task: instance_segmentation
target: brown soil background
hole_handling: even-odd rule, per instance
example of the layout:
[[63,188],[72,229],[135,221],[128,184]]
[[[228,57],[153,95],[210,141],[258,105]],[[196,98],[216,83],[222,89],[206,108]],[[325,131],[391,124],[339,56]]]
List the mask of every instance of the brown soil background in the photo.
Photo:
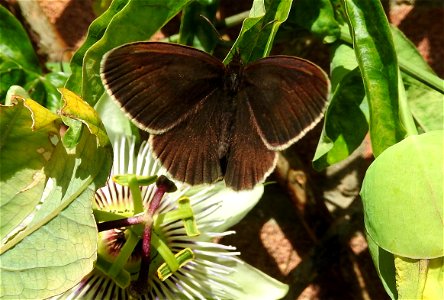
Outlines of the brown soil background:
[[[233,228],[238,234],[223,239],[223,243],[236,246],[241,253],[241,258],[270,275],[290,285],[290,292],[285,299],[388,299],[376,273],[368,250],[364,232],[361,202],[358,195],[365,170],[371,162],[371,149],[367,140],[362,145],[349,159],[318,174],[311,167],[311,161],[321,130],[320,125],[283,154],[271,179],[277,183],[267,185],[263,199],[242,221]],[[26,26],[43,60],[48,59],[58,61],[63,57],[67,59],[82,41],[90,23],[95,17],[91,0],[36,0],[14,1],[0,0],[1,4],[12,10]],[[444,5],[440,0],[395,1],[383,1],[389,20],[403,31],[412,41],[439,76],[444,77],[444,34]],[[316,41],[307,46],[307,57],[322,66],[328,67],[327,49]],[[251,1],[231,1],[222,1],[221,15],[225,17],[251,8]],[[44,20],[55,34],[36,32],[36,20]],[[177,24],[171,23],[171,33],[177,32]]]

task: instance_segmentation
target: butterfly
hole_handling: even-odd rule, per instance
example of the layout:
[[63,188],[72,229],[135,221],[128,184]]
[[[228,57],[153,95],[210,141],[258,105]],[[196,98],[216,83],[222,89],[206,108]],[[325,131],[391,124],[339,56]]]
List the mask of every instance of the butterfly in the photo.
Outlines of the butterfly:
[[284,150],[299,139],[319,122],[323,115],[330,87],[328,77],[317,65],[301,58],[289,56],[269,56],[243,66],[239,59],[234,59],[227,66],[211,55],[191,47],[168,43],[154,42],[136,42],[113,49],[104,56],[101,63],[101,78],[108,92],[136,125],[150,134],[149,141],[154,154],[174,179],[191,184],[211,183],[223,179],[227,186],[235,190],[251,189],[258,183],[262,183],[275,167],[277,160],[277,151]]

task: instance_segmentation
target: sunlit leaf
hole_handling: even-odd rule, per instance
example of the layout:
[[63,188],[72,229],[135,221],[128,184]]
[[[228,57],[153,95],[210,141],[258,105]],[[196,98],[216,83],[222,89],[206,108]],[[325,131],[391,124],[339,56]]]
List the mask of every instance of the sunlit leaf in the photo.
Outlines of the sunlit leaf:
[[427,267],[428,261],[424,260],[412,259],[403,257],[395,256],[396,281],[398,294],[399,299],[423,299],[422,294],[425,284],[425,280],[427,276]]
[[38,76],[41,72],[38,60],[31,43],[30,40],[21,24],[5,7],[0,6],[0,35],[1,39],[0,46],[0,98],[2,102],[10,85],[23,85],[28,81]]
[[[444,96],[439,92],[427,86],[423,83],[406,74],[403,74],[403,79],[406,91],[409,107],[419,127],[423,131],[439,130],[444,128]],[[403,33],[394,27],[391,27],[395,46],[399,58],[408,61],[415,66],[415,68],[429,72],[434,74],[434,72],[421,55],[413,43],[407,39]]]
[[[235,51],[239,51],[243,62],[247,63],[269,55],[273,44],[274,38],[279,27],[288,17],[292,2],[291,0],[273,0],[269,1],[255,0],[251,9],[249,17],[244,20],[241,31],[232,48]],[[234,54],[232,50],[223,62],[227,64],[232,58]]]
[[440,257],[428,260],[429,259],[413,259],[401,257],[395,257],[396,275],[396,282],[399,298],[400,299],[440,299],[444,294],[444,257]]
[[325,114],[324,127],[321,136],[313,161],[314,167],[319,170],[338,162],[348,157],[362,142],[368,130],[368,116],[367,103],[365,100],[365,93],[361,77],[354,54],[353,49],[345,45],[340,45],[335,48],[331,66],[332,68],[332,83],[334,88],[330,103]]
[[423,296],[423,299],[439,299],[444,293],[444,257],[441,257],[429,260],[427,276],[425,285],[422,296]]
[[444,176],[442,170],[444,163],[444,138],[443,131],[433,131],[425,134],[411,136],[384,151],[372,164],[367,171],[363,184],[361,194],[364,206],[366,230],[378,246],[390,252],[400,256],[419,259],[440,257],[444,255],[443,188]]
[[50,73],[43,76],[37,56],[29,39],[24,29],[18,20],[12,15],[2,6],[0,6],[0,34],[1,38],[0,47],[0,99],[3,101],[6,92],[10,86],[15,85],[23,86],[34,100],[50,108],[54,113],[58,107],[59,99],[60,98],[56,88],[63,86],[64,82],[67,78],[65,74],[61,72]]
[[138,140],[139,134],[137,128],[124,113],[108,93],[104,92],[102,96],[96,104],[95,109],[99,115],[102,121],[111,144],[113,144],[116,139],[122,136],[135,136]]
[[332,4],[329,0],[299,0],[294,2],[287,22],[299,24],[299,26],[311,31],[315,35],[320,37],[327,43],[332,43],[340,36],[340,32],[338,22],[336,21]]
[[0,181],[0,200],[2,215],[0,219],[0,235],[2,240],[27,217],[35,208],[39,201],[45,185],[46,178],[44,167],[48,162],[54,152],[55,146],[51,141],[54,137],[57,141],[58,129],[56,121],[60,118],[30,99],[14,98],[13,105],[0,107],[0,130],[1,134],[0,147],[0,160],[1,164]]
[[397,58],[393,43],[389,25],[380,1],[342,0],[348,20],[353,41],[354,48],[363,79],[365,89],[370,111],[370,133],[373,152],[375,156],[379,155],[387,148],[402,140],[406,134],[405,130],[400,122],[400,118],[398,106],[398,71]]
[[17,99],[15,98],[23,98],[25,99],[30,98],[29,95],[26,90],[22,87],[17,85],[12,85],[14,86],[10,86],[7,92],[5,101],[5,105],[13,105],[13,103],[16,103]]
[[[100,147],[97,143],[98,138],[85,130],[75,148],[67,150],[61,142],[58,128],[54,124],[58,117],[31,100],[26,100],[23,105],[18,104],[12,107],[2,107],[1,129],[2,135],[1,163],[2,219],[2,240],[0,262],[1,279],[0,297],[7,299],[31,299],[51,297],[64,291],[78,283],[92,268],[96,258],[97,238],[97,231],[91,205],[95,190],[104,183],[109,171],[111,162],[111,152],[109,147]],[[25,202],[25,196],[33,198]],[[3,210],[4,204],[8,209]]]
[[97,137],[99,145],[103,147],[109,143],[109,140],[106,134],[106,131],[101,121],[97,112],[77,95],[65,88],[60,88],[61,93],[64,101],[64,105],[61,110],[61,114],[70,118],[80,121],[85,124],[91,133]]
[[0,49],[1,56],[6,59],[16,62],[23,68],[30,71],[30,72],[41,73],[38,59],[35,53],[30,40],[25,30],[19,21],[4,7],[0,5],[0,34],[1,38]]

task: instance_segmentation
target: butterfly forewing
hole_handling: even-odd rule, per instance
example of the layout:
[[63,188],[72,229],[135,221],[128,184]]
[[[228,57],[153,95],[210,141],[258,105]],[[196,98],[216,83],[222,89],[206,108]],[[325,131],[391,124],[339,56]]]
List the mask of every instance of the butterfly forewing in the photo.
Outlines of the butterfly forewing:
[[300,138],[320,120],[327,102],[327,97],[329,90],[329,82],[325,73],[318,67],[312,63],[300,58],[285,56],[273,56],[256,61],[246,66],[243,73],[242,85],[239,92],[239,96],[242,100],[247,102],[251,113],[254,117],[254,121],[264,142],[270,150],[283,150]]
[[208,95],[223,85],[224,66],[220,61],[208,54],[192,48],[168,43],[145,43],[141,42],[122,46],[111,51],[105,56],[102,62],[102,79],[108,90],[122,108],[139,127],[151,133],[157,134],[165,132],[180,123],[202,105]]

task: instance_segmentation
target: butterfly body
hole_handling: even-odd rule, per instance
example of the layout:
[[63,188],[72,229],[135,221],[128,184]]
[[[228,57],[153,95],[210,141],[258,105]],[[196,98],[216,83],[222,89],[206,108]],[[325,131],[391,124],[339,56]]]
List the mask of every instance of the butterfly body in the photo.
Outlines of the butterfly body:
[[209,54],[189,47],[165,43],[140,42],[122,46],[109,52],[102,61],[102,79],[110,94],[137,125],[151,134],[150,141],[154,153],[174,178],[191,184],[210,183],[224,178],[226,185],[236,190],[249,189],[265,179],[274,168],[277,157],[276,151],[287,148],[318,122],[325,107],[329,86],[327,77],[316,65],[299,58],[284,56],[267,57],[244,66],[236,59],[226,66]]

